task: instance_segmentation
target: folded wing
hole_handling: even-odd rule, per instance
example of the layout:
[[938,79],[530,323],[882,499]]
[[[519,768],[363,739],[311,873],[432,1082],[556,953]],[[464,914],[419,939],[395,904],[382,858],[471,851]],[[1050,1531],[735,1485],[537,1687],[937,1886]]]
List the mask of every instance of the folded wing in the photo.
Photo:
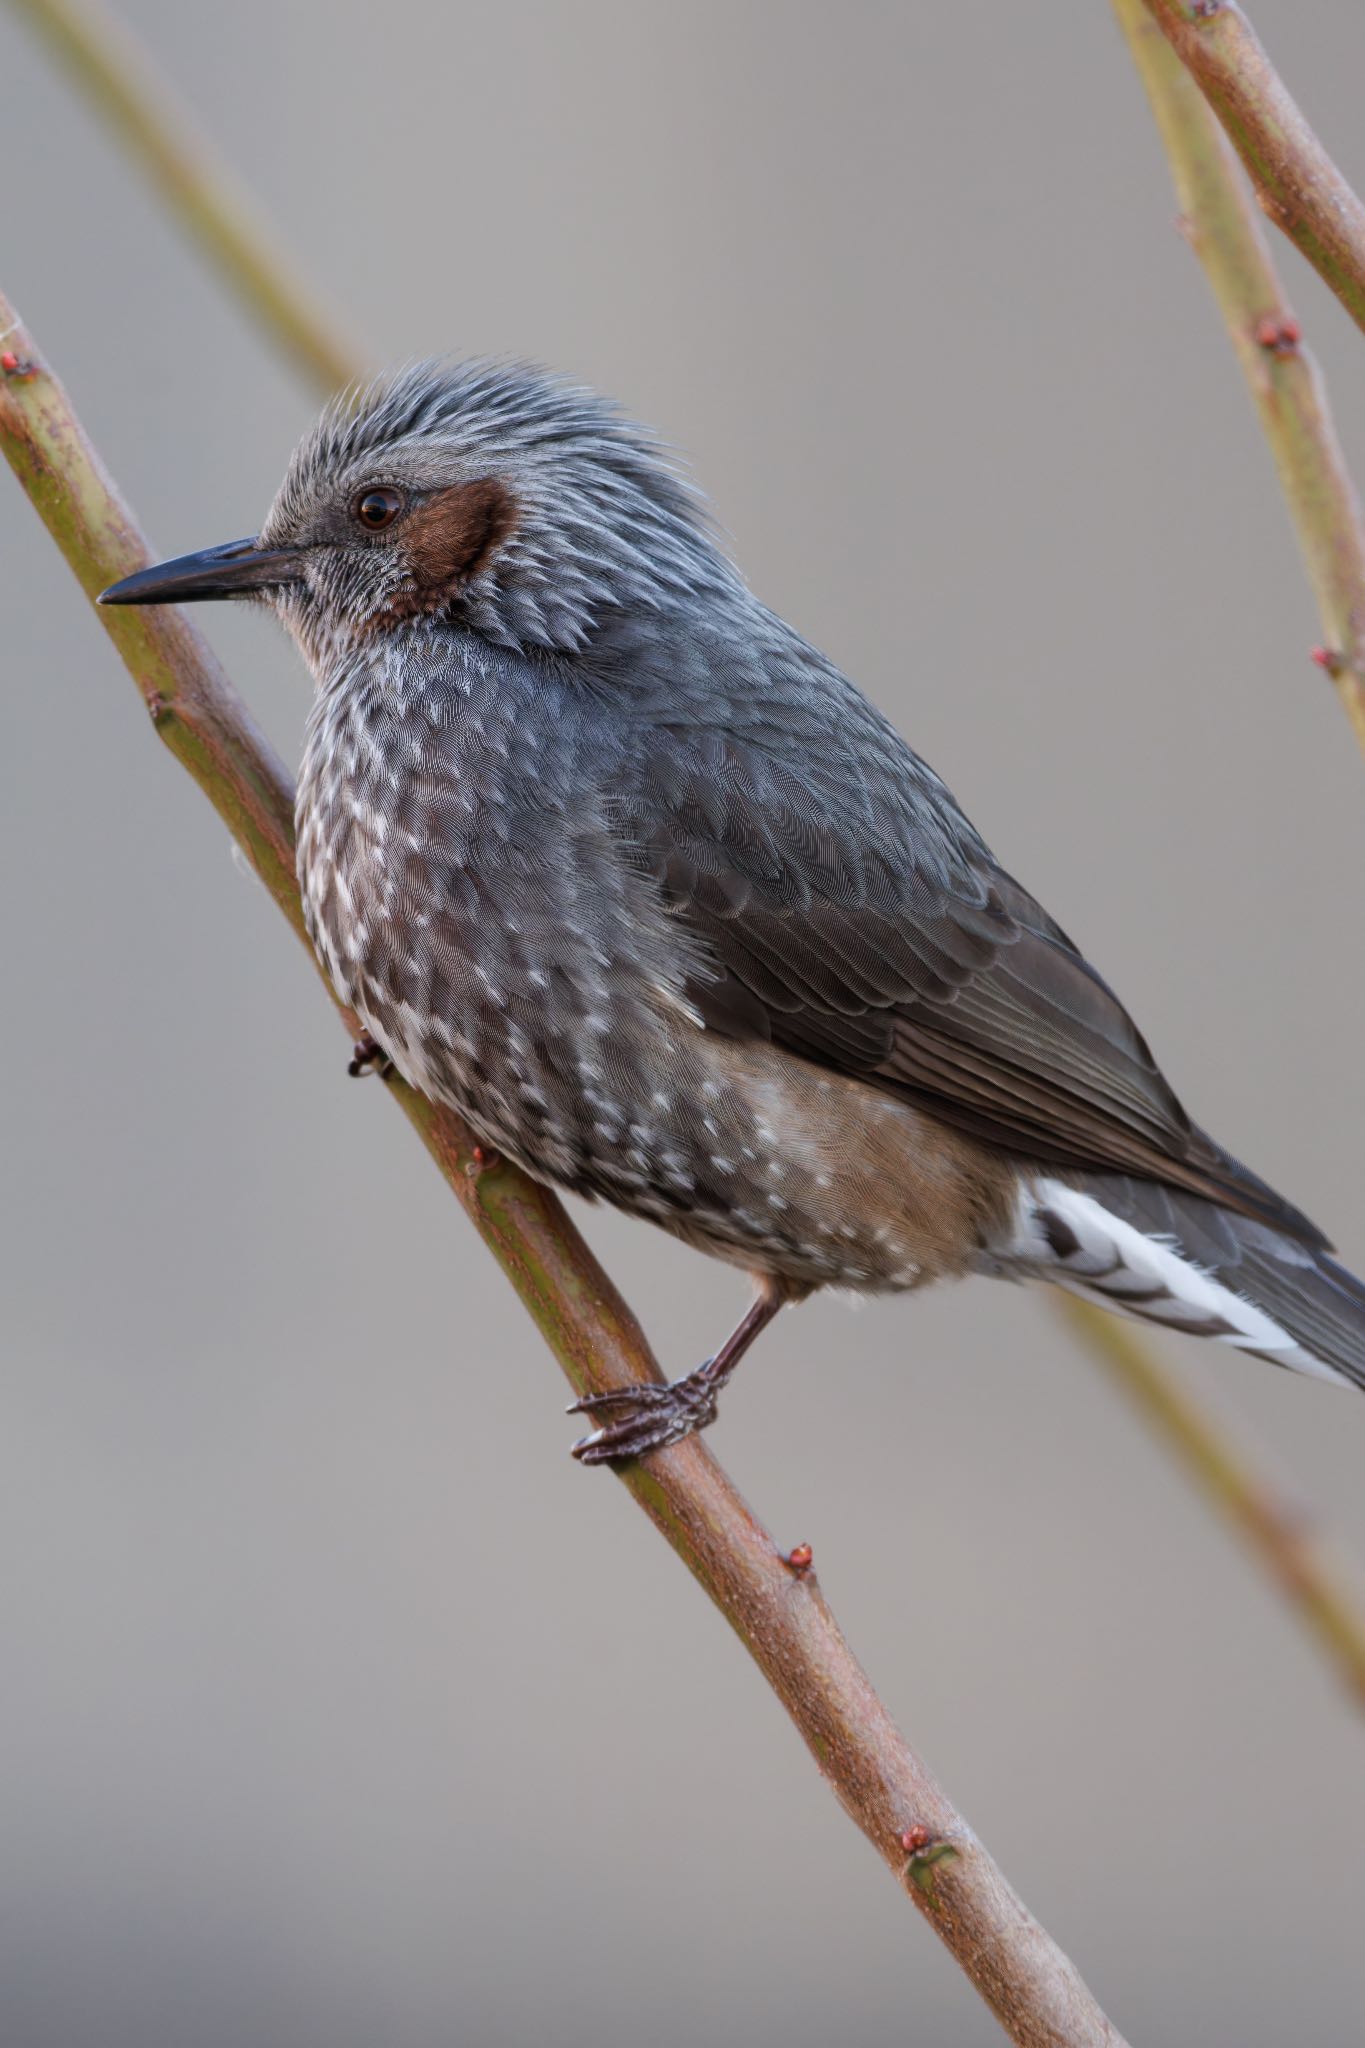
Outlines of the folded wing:
[[607,807],[624,858],[653,878],[666,908],[688,931],[696,964],[689,991],[711,1028],[768,1038],[802,1056],[914,1100],[948,1123],[1029,1160],[1075,1169],[1110,1169],[1185,1187],[1321,1246],[1317,1229],[1192,1124],[1120,1002],[1040,905],[996,863],[938,778],[859,700],[880,744],[850,752],[833,726],[829,747],[809,746],[797,762],[755,740],[659,723],[637,732]]

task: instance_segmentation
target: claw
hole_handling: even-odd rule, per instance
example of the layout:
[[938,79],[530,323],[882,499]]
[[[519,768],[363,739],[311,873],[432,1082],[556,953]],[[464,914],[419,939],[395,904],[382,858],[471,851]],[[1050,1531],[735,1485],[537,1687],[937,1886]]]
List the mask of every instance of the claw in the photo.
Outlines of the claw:
[[633,1386],[608,1390],[583,1396],[564,1411],[569,1414],[581,1413],[589,1414],[614,1408],[638,1408],[665,1405],[673,1391],[672,1385],[647,1382]]
[[594,1464],[639,1457],[679,1441],[713,1421],[717,1411],[717,1390],[709,1379],[710,1361],[697,1372],[670,1384],[647,1383],[582,1397],[567,1412],[618,1414],[620,1419],[606,1422],[573,1445],[572,1453],[581,1463]]
[[800,1298],[802,1290],[769,1279],[762,1284],[758,1297],[717,1354],[688,1376],[670,1383],[648,1382],[580,1397],[569,1409],[568,1413],[619,1415],[619,1419],[605,1422],[573,1445],[572,1454],[584,1465],[636,1458],[680,1441],[716,1420],[719,1393],[755,1336],[770,1322],[786,1299]]

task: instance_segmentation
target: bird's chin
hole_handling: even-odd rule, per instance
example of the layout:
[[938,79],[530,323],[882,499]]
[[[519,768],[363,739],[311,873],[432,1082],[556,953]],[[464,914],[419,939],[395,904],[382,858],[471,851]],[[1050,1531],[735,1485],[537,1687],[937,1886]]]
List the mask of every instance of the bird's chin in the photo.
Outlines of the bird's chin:
[[254,600],[257,608],[273,616],[294,643],[318,683],[337,666],[340,647],[337,636],[326,615],[303,584],[256,592]]

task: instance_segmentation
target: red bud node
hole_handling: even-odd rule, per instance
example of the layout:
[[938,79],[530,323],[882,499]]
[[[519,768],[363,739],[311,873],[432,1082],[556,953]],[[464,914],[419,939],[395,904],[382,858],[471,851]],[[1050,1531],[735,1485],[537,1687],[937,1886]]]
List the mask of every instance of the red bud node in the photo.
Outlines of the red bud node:
[[1254,330],[1254,337],[1258,346],[1269,353],[1284,356],[1292,355],[1301,339],[1301,328],[1299,322],[1291,315],[1267,314],[1259,320]]

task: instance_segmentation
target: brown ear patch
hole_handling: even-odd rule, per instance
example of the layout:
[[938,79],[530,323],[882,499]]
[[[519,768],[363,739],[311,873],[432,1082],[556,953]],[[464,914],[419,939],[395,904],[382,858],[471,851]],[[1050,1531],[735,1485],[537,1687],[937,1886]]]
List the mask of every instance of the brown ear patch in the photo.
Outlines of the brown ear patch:
[[402,526],[401,545],[409,573],[390,605],[391,614],[403,618],[439,612],[488,564],[516,527],[516,506],[507,489],[494,478],[483,478],[442,491],[411,511]]

